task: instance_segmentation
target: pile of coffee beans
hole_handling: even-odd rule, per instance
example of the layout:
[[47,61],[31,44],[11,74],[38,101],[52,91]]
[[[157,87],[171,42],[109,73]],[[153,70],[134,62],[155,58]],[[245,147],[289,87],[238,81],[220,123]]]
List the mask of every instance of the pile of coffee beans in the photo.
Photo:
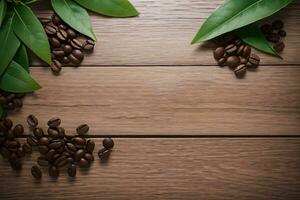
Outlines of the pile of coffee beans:
[[276,20],[270,24],[268,23],[261,26],[261,29],[262,31],[265,35],[268,41],[272,43],[275,50],[279,53],[280,53],[284,50],[285,46],[284,41],[283,43],[283,38],[285,38],[287,34],[285,30],[282,28],[284,28],[284,24],[283,21],[279,20]]
[[40,18],[40,20],[43,25],[48,37],[50,44],[51,48],[51,52],[52,62],[50,65],[51,71],[52,69],[53,74],[58,75],[61,71],[63,65],[67,65],[69,64],[77,66],[83,61],[84,55],[83,51],[87,52],[91,52],[94,48],[95,42],[79,33],[75,30],[70,27],[65,23],[54,13],[50,19],[46,18]]
[[214,53],[214,57],[215,59],[218,63],[218,65],[222,67],[227,66],[234,71],[235,74],[237,78],[243,78],[245,75],[248,69],[254,70],[255,69],[259,66],[260,60],[259,56],[250,52],[252,51],[250,46],[246,44],[245,44],[239,39],[234,39],[234,38],[227,35],[225,36],[217,39],[216,41],[219,46],[215,49]]
[[22,93],[16,93],[6,92],[2,90],[0,90],[0,105],[5,111],[5,113],[9,111],[21,110],[20,109],[22,108],[23,104],[23,99],[26,94]]

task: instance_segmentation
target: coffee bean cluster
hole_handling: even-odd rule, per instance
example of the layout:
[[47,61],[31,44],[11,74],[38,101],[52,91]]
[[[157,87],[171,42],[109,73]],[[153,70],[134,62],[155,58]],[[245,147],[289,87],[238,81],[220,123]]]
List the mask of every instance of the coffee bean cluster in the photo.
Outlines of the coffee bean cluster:
[[58,75],[61,71],[63,65],[71,64],[77,66],[83,61],[84,57],[84,52],[90,52],[94,49],[94,45],[95,45],[94,41],[80,34],[75,30],[70,27],[66,24],[54,13],[50,19],[44,18],[40,18],[40,20],[43,25],[48,37],[51,48],[51,52],[52,62],[50,65],[51,71],[52,69],[53,74]]
[[247,69],[255,69],[259,66],[260,60],[259,56],[253,53],[251,53],[252,49],[249,45],[245,44],[239,39],[234,39],[228,36],[223,37],[225,38],[218,38],[218,41],[219,47],[216,48],[214,52],[214,56],[215,60],[219,63],[217,64],[222,67],[227,66],[234,71],[235,74],[237,78],[242,78],[246,75]]
[[0,106],[2,106],[4,108],[5,112],[19,110],[22,108],[23,104],[23,99],[25,95],[24,93],[16,93],[6,92],[2,90],[0,90]]
[[280,53],[284,50],[285,46],[284,42],[283,41],[283,37],[284,39],[287,35],[286,31],[284,29],[284,25],[283,21],[279,20],[276,20],[270,24],[268,23],[261,26],[261,29],[264,34],[269,42],[273,43],[273,46],[275,50],[279,53]]
[[7,159],[14,170],[21,170],[22,166],[22,159],[25,155],[25,153],[31,152],[31,148],[27,150],[27,145],[25,144],[21,145],[21,144],[17,138],[22,136],[24,132],[24,127],[20,124],[13,126],[13,123],[11,119],[5,118],[0,121],[0,153],[4,159]]

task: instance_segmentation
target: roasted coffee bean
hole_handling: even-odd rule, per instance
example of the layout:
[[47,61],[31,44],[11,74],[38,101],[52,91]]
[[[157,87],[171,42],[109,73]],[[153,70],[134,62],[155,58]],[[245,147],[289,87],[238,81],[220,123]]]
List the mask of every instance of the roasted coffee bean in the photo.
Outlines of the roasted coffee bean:
[[5,157],[6,159],[9,158],[10,154],[10,152],[6,147],[2,146],[0,150],[0,152],[4,159]]
[[214,55],[215,60],[219,61],[222,57],[223,58],[225,53],[225,49],[222,47],[218,47],[216,50],[215,48]]
[[277,20],[272,23],[272,27],[276,30],[279,30],[283,28],[284,27],[284,23],[280,20]]
[[57,178],[59,175],[59,170],[56,166],[52,165],[49,167],[49,176],[53,178]]
[[88,140],[86,146],[86,151],[89,153],[93,153],[95,146],[95,142],[91,140]]
[[37,127],[37,129],[36,127],[33,131],[34,136],[38,139],[42,138],[44,136],[44,132],[42,128]]
[[56,160],[55,160],[53,164],[58,167],[62,167],[66,165],[67,163],[67,157],[63,156],[58,157]]
[[235,68],[234,72],[237,78],[241,78],[245,76],[247,69],[246,65],[244,64],[240,65],[239,66]]
[[23,135],[24,131],[24,127],[20,124],[19,124],[15,126],[13,132],[15,137],[19,137]]
[[231,44],[225,47],[225,49],[226,53],[230,55],[231,55],[235,54],[237,50],[237,46],[233,44]]
[[58,134],[58,138],[59,138],[63,139],[65,136],[65,129],[61,127],[59,127],[57,128]]
[[250,56],[251,52],[251,47],[247,45],[241,45],[237,51],[237,55],[241,56],[245,58],[248,58]]
[[48,150],[49,150],[47,146],[43,145],[42,145],[38,147],[40,153],[44,155],[47,154]]
[[61,62],[64,64],[69,64],[70,62],[68,58],[69,57],[64,57]]
[[13,170],[21,170],[22,168],[22,164],[21,160],[16,158],[17,159],[10,159],[9,161],[11,166]]
[[39,157],[38,157],[37,161],[38,165],[43,166],[48,166],[49,164],[47,159],[46,158],[46,157],[41,156]]
[[72,164],[68,167],[68,170],[67,171],[69,176],[71,177],[75,177],[76,175],[76,165]]
[[72,55],[78,60],[81,62],[83,60],[84,56],[81,50],[76,49],[72,51]]
[[72,53],[73,49],[70,45],[65,45],[63,49],[64,53],[67,55],[71,53]]
[[69,54],[68,59],[72,64],[78,65],[82,62],[76,58],[73,54]]
[[40,17],[42,18],[38,18],[42,25],[44,26],[50,23],[51,21],[51,19],[50,18],[46,18]]
[[8,130],[12,128],[13,124],[12,120],[11,120],[7,118],[6,119],[5,118],[3,122],[4,124],[4,128],[5,126],[6,130]]
[[238,57],[236,56],[232,56],[228,57],[226,61],[226,65],[232,69],[235,69],[240,63],[240,61]]
[[85,152],[84,157],[87,161],[91,163],[92,162],[94,161],[94,156],[90,153],[86,153]]
[[50,149],[46,155],[46,159],[49,161],[52,161],[54,157],[54,156],[56,153],[57,152],[53,149]]
[[280,36],[278,34],[274,33],[267,35],[267,40],[271,42],[276,43],[280,41]]
[[107,149],[112,149],[114,146],[114,141],[110,138],[105,138],[103,141],[103,146]]
[[62,67],[61,63],[57,60],[53,60],[50,65],[51,71],[54,73],[52,74],[58,75],[61,71]]
[[43,145],[48,146],[50,142],[50,141],[48,137],[41,137],[38,142],[38,144],[42,146]]
[[68,156],[67,161],[69,164],[73,164],[74,163],[74,159],[71,157],[69,157]]
[[66,40],[68,36],[66,31],[62,29],[58,29],[57,34],[56,34],[58,39],[62,41],[65,41]]
[[78,163],[79,167],[83,168],[87,168],[90,167],[90,163],[84,158],[81,158]]
[[261,28],[262,31],[267,34],[272,33],[273,29],[271,25],[269,24],[264,24]]
[[68,37],[72,39],[76,37],[77,35],[75,31],[69,28],[70,29],[66,29],[68,30],[66,31],[68,35]]
[[86,139],[79,137],[73,137],[75,138],[71,138],[73,139],[71,140],[73,144],[77,147],[84,147],[86,143]]
[[62,50],[53,50],[52,53],[55,57],[56,58],[61,58],[65,56],[65,52]]
[[89,126],[87,124],[83,124],[79,126],[78,126],[76,130],[78,135],[83,135],[87,133],[88,133],[89,129]]
[[87,51],[90,51],[94,49],[95,43],[93,40],[88,39],[88,41],[87,39],[83,45],[83,49]]
[[38,141],[35,137],[30,135],[30,136],[27,137],[27,143],[32,146],[37,146],[38,145]]
[[61,148],[56,149],[56,152],[61,154],[61,153],[65,152],[65,150],[64,146],[59,147]]
[[78,161],[84,156],[85,152],[83,149],[80,149],[76,151],[74,155],[74,160],[77,161]]
[[16,148],[16,149],[20,147],[20,143],[16,140],[7,140],[9,141],[5,141],[8,143],[4,145],[9,149],[13,149]]
[[50,38],[50,43],[53,48],[59,48],[61,45],[60,41],[55,37],[51,37],[53,38]]
[[50,128],[55,128],[59,127],[61,123],[61,119],[57,117],[53,117],[55,118],[51,118],[48,122],[49,123],[47,123]]
[[21,158],[25,156],[25,152],[23,148],[18,148],[17,152],[16,153],[18,158]]
[[52,128],[48,128],[47,132],[48,132],[49,137],[50,137],[55,139],[59,137],[59,133],[57,129]]
[[55,14],[53,14],[51,20],[52,18],[52,23],[57,26],[60,26],[58,25],[62,24],[62,22],[60,18]]
[[49,35],[55,35],[57,31],[57,27],[51,24],[47,24],[45,27],[45,32]]
[[247,65],[247,67],[257,67],[259,65],[260,61],[260,60],[259,56],[255,54],[251,54],[251,56],[249,58]]
[[66,30],[68,27],[64,24],[60,24],[58,27],[61,29]]
[[65,146],[66,151],[70,153],[70,154],[74,154],[76,152],[77,148],[75,147],[76,146],[71,143],[67,143]]
[[24,143],[22,147],[25,153],[30,154],[32,153],[32,149],[31,145],[27,144],[29,143]]
[[284,50],[285,46],[286,45],[282,42],[280,42],[278,43],[273,46],[276,51],[276,52],[280,53]]
[[83,48],[83,44],[78,40],[74,38],[74,39],[71,40],[70,43],[73,48],[78,49],[82,49]]
[[282,37],[286,37],[287,34],[286,31],[282,30],[279,30],[278,34]]
[[38,166],[33,166],[31,169],[31,173],[33,177],[37,179],[41,179],[42,175],[42,172]]
[[108,160],[111,152],[111,150],[104,148],[103,148],[98,151],[98,155],[100,159],[100,160],[104,162]]
[[226,58],[222,58],[218,60],[218,65],[222,67],[226,64],[226,60],[228,60]]
[[240,56],[239,57],[241,64],[246,64],[248,61],[248,59],[244,57]]
[[51,143],[47,146],[51,149],[56,149],[60,148],[63,144],[63,142],[58,140],[54,141],[51,142],[53,143]]
[[30,127],[31,128],[35,128],[38,124],[38,119],[33,115],[29,115],[27,118],[27,122]]
[[238,47],[239,47],[243,44],[242,40],[238,39],[237,38],[234,42],[234,44]]

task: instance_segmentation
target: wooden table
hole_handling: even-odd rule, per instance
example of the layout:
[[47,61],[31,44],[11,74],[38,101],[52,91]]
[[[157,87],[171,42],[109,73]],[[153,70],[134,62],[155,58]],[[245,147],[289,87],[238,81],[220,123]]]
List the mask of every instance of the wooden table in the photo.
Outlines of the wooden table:
[[[80,171],[75,180],[68,179],[66,172],[62,172],[58,180],[51,180],[45,173],[41,182],[36,182],[30,174],[30,168],[36,161],[37,153],[25,159],[23,169],[20,173],[13,172],[5,161],[0,160],[0,199],[102,199],[245,199],[300,199],[300,89],[300,4],[298,0],[274,18],[283,18],[288,35],[285,40],[286,48],[283,54],[284,60],[277,59],[260,53],[262,64],[257,72],[248,72],[246,78],[237,80],[231,70],[217,67],[212,55],[212,45],[191,46],[190,41],[202,23],[217,6],[221,4],[223,0],[131,0],[142,14],[138,18],[120,19],[105,18],[92,14],[92,21],[98,40],[94,53],[87,56],[80,68],[65,67],[60,77],[53,76],[47,67],[43,66],[33,59],[31,71],[33,75],[43,86],[42,90],[26,98],[22,111],[12,116],[16,123],[25,123],[26,116],[32,113],[40,118],[41,124],[45,125],[47,120],[55,115],[63,118],[63,125],[70,132],[74,132],[76,126],[84,122],[88,123],[91,127],[90,137],[95,138],[99,150],[103,136],[110,136],[114,138],[116,145],[108,163],[101,163],[97,158],[89,171]],[[50,16],[49,5],[40,5],[38,11],[41,16]]]

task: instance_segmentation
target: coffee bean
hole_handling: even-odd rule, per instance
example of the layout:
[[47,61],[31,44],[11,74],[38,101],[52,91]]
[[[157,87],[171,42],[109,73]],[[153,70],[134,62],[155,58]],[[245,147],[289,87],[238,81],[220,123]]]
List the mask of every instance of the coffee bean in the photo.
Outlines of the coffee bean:
[[76,152],[77,148],[75,147],[76,146],[71,143],[67,143],[65,146],[66,151],[70,153],[70,154],[74,154]]
[[95,142],[91,140],[88,140],[86,146],[86,151],[89,153],[93,153],[95,146]]
[[43,166],[48,166],[49,164],[47,159],[46,158],[46,157],[41,156],[39,157],[38,157],[37,161],[38,165]]
[[267,40],[271,42],[276,43],[280,41],[280,36],[279,35],[275,33],[270,33],[272,34],[267,35]]
[[282,42],[280,42],[276,44],[272,47],[274,48],[276,52],[280,53],[284,50],[285,46],[286,45]]
[[286,31],[282,30],[279,30],[278,34],[282,37],[286,37],[287,34]]
[[48,149],[49,150],[47,146],[43,145],[40,145],[38,148],[40,153],[44,155],[48,153]]
[[240,63],[240,61],[238,57],[236,56],[232,56],[228,57],[226,61],[226,65],[232,69],[236,68]]
[[87,51],[90,51],[94,49],[95,43],[93,40],[88,39],[88,41],[87,39],[83,45],[83,49]]
[[82,62],[76,58],[73,54],[71,54],[68,56],[68,60],[73,64],[78,65]]
[[53,60],[50,65],[51,69],[53,73],[53,74],[58,75],[61,71],[62,67],[61,63],[57,60]]
[[260,61],[260,60],[259,56],[255,54],[251,54],[251,56],[249,58],[247,65],[247,67],[257,67],[259,65]]
[[234,42],[234,43],[238,48],[243,44],[242,40],[238,39],[237,38]]
[[248,58],[250,56],[251,52],[251,47],[247,45],[241,45],[237,51],[237,53],[239,56],[243,56],[244,58]]
[[59,170],[56,166],[52,165],[49,167],[49,176],[53,178],[57,178],[59,175]]
[[239,66],[235,68],[234,72],[237,78],[241,78],[244,77],[245,73],[246,75],[247,68],[245,64],[241,64],[243,65],[239,65]]
[[66,30],[68,27],[64,24],[60,24],[59,27],[61,29]]
[[90,167],[90,163],[84,158],[81,158],[78,163],[79,167],[83,168],[87,168]]
[[68,170],[67,171],[69,176],[71,177],[75,177],[76,175],[76,165],[72,164],[68,167]]
[[45,27],[45,32],[49,35],[55,35],[57,31],[57,27],[53,25],[49,24],[48,23]]
[[47,133],[48,131],[48,135],[52,138],[56,138],[55,139],[59,137],[59,133],[57,129],[53,128],[48,128]]
[[86,143],[86,140],[84,138],[78,137],[73,137],[75,138],[71,138],[73,139],[71,140],[73,144],[77,147],[84,147]]
[[57,153],[61,154],[66,151],[65,150],[65,149],[63,145],[57,149],[56,150]]
[[72,39],[76,37],[78,35],[74,32],[76,31],[73,31],[73,30],[69,28],[70,29],[66,29],[68,30],[66,31],[68,35],[68,37]]
[[51,21],[51,19],[47,18],[39,17],[41,18],[38,18],[42,25],[44,26],[50,23]]
[[92,162],[94,161],[94,158],[92,154],[90,153],[86,153],[85,152],[84,157],[87,161],[91,163]]
[[46,155],[46,159],[49,161],[52,161],[54,157],[54,156],[56,153],[57,152],[53,149],[50,149]]
[[41,137],[38,142],[38,144],[42,146],[43,145],[48,146],[50,142],[50,141],[48,137]]
[[78,126],[76,130],[78,135],[83,135],[87,133],[88,133],[89,129],[89,126],[87,124],[83,124],[79,126]]
[[57,26],[58,26],[63,23],[62,22],[61,20],[57,15],[53,14],[51,20],[52,18],[52,23]]
[[114,141],[110,138],[105,138],[103,141],[103,146],[107,149],[112,149],[114,146]]
[[215,48],[214,55],[215,60],[219,61],[222,57],[223,59],[223,57],[225,53],[225,49],[222,47],[218,47],[216,50]]
[[226,64],[226,60],[228,60],[226,58],[222,58],[218,60],[218,65],[222,67]]
[[66,31],[62,29],[58,29],[57,34],[57,38],[62,41],[65,41],[66,40],[68,36]]
[[38,141],[35,137],[30,135],[30,136],[27,137],[27,143],[32,146],[37,146],[38,145]]
[[272,23],[272,27],[276,30],[279,30],[283,28],[284,27],[284,23],[280,20],[277,20]]
[[59,138],[63,139],[65,136],[65,129],[61,127],[59,127],[57,128],[58,134],[58,138]]
[[83,149],[80,149],[76,151],[74,155],[74,160],[77,161],[78,161],[84,156],[85,152]]
[[235,54],[237,50],[237,46],[233,44],[231,44],[225,47],[226,54],[227,52],[230,56],[231,55]]
[[67,163],[67,157],[63,156],[58,157],[56,160],[55,160],[53,164],[58,167],[62,167],[66,165]]
[[73,164],[74,163],[74,159],[71,157],[69,157],[68,156],[67,161],[69,164]]
[[59,127],[61,123],[61,119],[57,117],[53,117],[55,118],[51,118],[48,122],[49,123],[47,123],[50,128],[55,128]]
[[25,153],[30,154],[32,153],[32,149],[31,145],[27,144],[29,143],[24,143],[22,147]]
[[261,28],[262,31],[267,34],[272,33],[273,29],[271,25],[269,24],[264,24]]
[[33,166],[31,169],[31,173],[33,177],[37,179],[41,179],[42,175],[42,172],[38,166]]
[[248,59],[244,57],[240,56],[239,57],[241,64],[246,64],[248,61]]
[[38,125],[38,121],[36,117],[33,115],[29,115],[27,118],[27,122],[30,127],[30,128],[34,128]]
[[74,39],[71,40],[70,43],[73,48],[78,49],[82,49],[83,47],[82,43],[78,40],[74,38]]
[[104,148],[103,148],[98,151],[98,155],[101,161],[104,162],[108,160],[111,152],[111,150]]
[[18,141],[14,140],[8,140],[6,146],[8,149],[15,149],[18,150],[16,149],[20,147],[20,143]]
[[34,136],[38,139],[42,138],[44,136],[44,132],[42,128],[37,127],[37,129],[36,127],[33,131]]
[[50,43],[53,48],[59,48],[61,45],[60,41],[55,37],[51,37],[53,38],[50,38]]
[[84,56],[82,52],[83,51],[81,51],[77,49],[76,49],[72,51],[73,56],[81,62],[83,60]]
[[64,64],[69,64],[70,62],[68,58],[69,57],[64,57],[61,62]]
[[57,140],[55,141],[54,141],[47,146],[51,149],[56,149],[60,148],[63,144],[62,141]]
[[70,45],[65,45],[63,49],[64,53],[67,55],[71,53],[72,53],[73,49]]
[[65,52],[62,50],[53,50],[52,53],[55,57],[56,58],[60,58],[65,56]]

